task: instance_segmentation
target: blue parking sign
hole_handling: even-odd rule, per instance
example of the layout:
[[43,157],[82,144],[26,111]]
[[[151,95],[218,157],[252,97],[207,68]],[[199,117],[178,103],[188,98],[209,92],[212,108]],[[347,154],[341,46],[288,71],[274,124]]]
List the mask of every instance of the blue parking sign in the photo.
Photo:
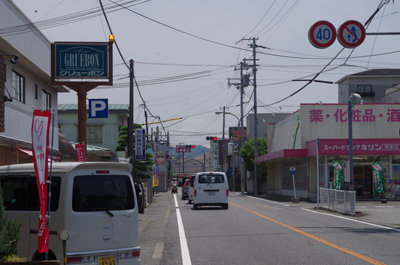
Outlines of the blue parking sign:
[[89,113],[88,117],[91,118],[108,118],[108,99],[89,99]]

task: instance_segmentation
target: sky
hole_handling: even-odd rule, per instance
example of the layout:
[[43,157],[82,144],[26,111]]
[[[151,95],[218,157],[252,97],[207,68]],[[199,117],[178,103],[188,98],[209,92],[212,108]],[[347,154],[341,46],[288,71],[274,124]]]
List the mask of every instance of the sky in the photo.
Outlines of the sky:
[[[319,49],[311,45],[307,33],[313,24],[321,20],[329,21],[337,29],[347,20],[357,20],[363,25],[377,9],[382,0],[200,0],[101,0],[117,44],[122,54],[123,60],[114,45],[114,86],[93,88],[88,94],[88,99],[108,98],[110,104],[129,104],[129,71],[123,61],[135,60],[134,69],[142,100],[136,86],[134,94],[134,123],[145,123],[143,99],[149,111],[149,122],[157,121],[157,115],[163,122],[163,126],[170,134],[171,145],[184,144],[209,146],[205,136],[222,136],[223,115],[217,115],[224,105],[229,113],[226,117],[225,137],[228,137],[228,127],[236,126],[240,115],[240,95],[237,87],[228,85],[228,79],[236,82],[240,72],[234,68],[244,59],[253,59],[249,39],[256,38],[256,44],[263,47],[257,48],[257,113],[276,113],[297,111],[301,103],[338,103],[337,84],[312,83],[291,97],[287,97],[307,83],[291,80],[310,79],[323,70],[317,79],[334,82],[347,75],[375,68],[400,68],[400,35],[381,36],[367,35],[363,43],[354,49],[345,49],[338,55],[343,47],[337,40],[328,48]],[[39,28],[50,41],[107,41],[110,31],[100,8],[99,0],[12,0],[32,22],[43,22]],[[391,0],[378,12],[366,29],[366,33],[387,32],[399,32],[400,2]],[[244,102],[245,114],[250,112],[254,104],[252,85],[245,89]],[[59,93],[58,103],[77,104],[76,92]],[[164,131],[159,123],[150,127],[158,126]]]

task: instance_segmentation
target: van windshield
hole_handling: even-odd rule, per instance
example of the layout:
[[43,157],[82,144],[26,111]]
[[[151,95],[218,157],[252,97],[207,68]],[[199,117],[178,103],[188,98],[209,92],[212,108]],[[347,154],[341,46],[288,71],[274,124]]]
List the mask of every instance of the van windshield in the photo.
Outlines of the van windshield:
[[132,186],[129,175],[83,175],[74,177],[73,192],[73,210],[77,212],[100,211],[121,210],[134,209],[134,199]]
[[204,175],[200,175],[198,179],[198,183],[224,183],[224,175],[222,174],[202,174]]

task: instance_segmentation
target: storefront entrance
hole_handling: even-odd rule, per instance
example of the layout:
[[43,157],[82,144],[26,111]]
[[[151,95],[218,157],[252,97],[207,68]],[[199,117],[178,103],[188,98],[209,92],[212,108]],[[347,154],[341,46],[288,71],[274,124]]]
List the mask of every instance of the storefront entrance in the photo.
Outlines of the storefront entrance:
[[372,177],[372,166],[370,165],[354,165],[354,189],[356,190],[356,194],[358,198],[366,199],[370,199],[373,198]]

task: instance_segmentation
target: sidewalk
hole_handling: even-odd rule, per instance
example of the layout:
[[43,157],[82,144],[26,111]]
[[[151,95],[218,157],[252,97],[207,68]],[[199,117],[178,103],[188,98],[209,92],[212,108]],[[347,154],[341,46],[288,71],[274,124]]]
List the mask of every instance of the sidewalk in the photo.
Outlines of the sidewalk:
[[150,265],[159,265],[161,260],[164,248],[165,234],[171,213],[172,194],[169,192],[160,192],[157,196],[153,196],[153,201],[145,210],[144,214],[139,214],[139,241],[141,248],[141,264]]
[[[392,201],[388,200],[387,203],[383,203],[379,200],[362,200],[360,201],[356,201],[356,215],[352,217],[348,216],[347,217],[355,219],[361,221],[368,222],[379,225],[400,229],[400,201]],[[301,199],[298,203],[292,202],[291,197],[287,196],[271,195],[257,196],[268,200],[284,203],[292,207],[299,207],[322,212],[339,215],[346,216],[341,213],[333,212],[323,209],[317,209],[317,203],[307,200],[303,200]]]

